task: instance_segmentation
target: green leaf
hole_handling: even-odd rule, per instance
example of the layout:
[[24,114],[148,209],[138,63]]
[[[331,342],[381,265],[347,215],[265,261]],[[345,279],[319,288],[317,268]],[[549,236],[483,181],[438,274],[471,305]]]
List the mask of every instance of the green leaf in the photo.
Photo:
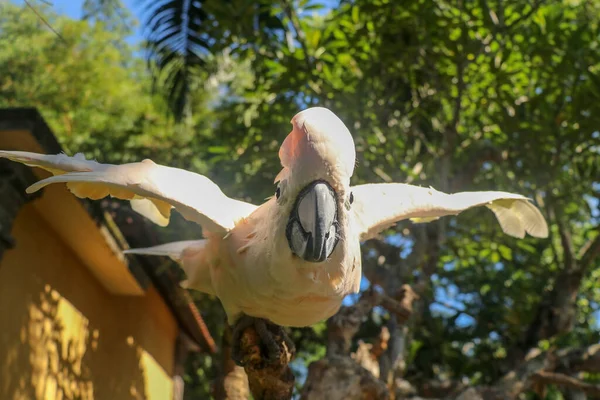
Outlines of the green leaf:
[[511,261],[512,259],[512,250],[508,247],[504,245],[500,244],[502,245],[499,245],[498,250],[502,258],[508,261]]
[[491,285],[489,284],[484,284],[480,289],[479,291],[482,296],[484,296],[488,293],[489,293],[491,289]]

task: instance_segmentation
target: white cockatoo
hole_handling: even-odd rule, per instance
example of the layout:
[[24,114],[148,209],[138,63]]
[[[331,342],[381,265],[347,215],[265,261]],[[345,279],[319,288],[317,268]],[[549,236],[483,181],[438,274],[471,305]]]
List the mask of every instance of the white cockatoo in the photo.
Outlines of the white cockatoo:
[[410,219],[416,222],[426,222],[448,215],[456,215],[472,207],[485,206],[495,214],[504,233],[522,239],[526,233],[541,238],[548,236],[547,225],[540,211],[522,195],[496,191],[483,191],[448,194],[428,188],[399,183],[386,183],[351,186],[350,181],[355,165],[355,146],[349,130],[335,114],[326,108],[309,108],[292,117],[292,129],[280,148],[279,157],[283,168],[276,177],[277,188],[274,196],[259,206],[229,198],[209,179],[199,174],[155,164],[150,160],[121,165],[109,165],[87,160],[82,156],[48,155],[14,151],[0,151],[0,157],[49,170],[55,175],[38,182],[27,189],[30,194],[52,183],[65,183],[77,197],[99,199],[108,195],[131,200],[133,209],[160,225],[167,225],[172,207],[186,218],[203,226],[204,239],[171,243],[149,248],[129,250],[127,253],[170,256],[181,264],[187,276],[184,287],[215,295],[219,298],[232,325],[245,327],[253,320],[261,337],[266,342],[264,324],[269,322],[280,326],[301,327],[312,325],[333,315],[340,307],[345,296],[359,291],[361,276],[361,243],[401,220]]

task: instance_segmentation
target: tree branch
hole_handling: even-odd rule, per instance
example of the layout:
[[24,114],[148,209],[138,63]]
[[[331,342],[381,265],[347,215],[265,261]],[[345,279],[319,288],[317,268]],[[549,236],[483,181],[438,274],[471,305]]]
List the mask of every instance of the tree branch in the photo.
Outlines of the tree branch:
[[[254,327],[249,327],[243,333],[240,340],[240,348],[243,355],[244,353],[244,369],[247,376],[250,389],[254,399],[286,400],[291,398],[294,386],[295,378],[288,364],[291,360],[292,354],[288,348],[283,337],[276,336],[275,340],[279,346],[281,353],[279,359],[273,362],[266,362],[261,351],[261,340]],[[279,333],[271,331],[275,336]]]
[[291,1],[293,0],[282,0],[283,8],[287,16],[290,20],[292,26],[294,30],[295,35],[305,55],[305,60],[308,68],[308,72],[309,78],[311,77],[314,69],[313,63],[308,51],[308,46],[306,42],[306,37],[300,23],[300,21]]
[[[580,250],[578,254],[579,264],[582,269],[585,270],[588,268],[592,261],[600,257],[600,233],[595,237],[595,238],[587,242]],[[595,230],[600,231],[600,226]]]
[[371,372],[361,366],[354,360],[348,356],[332,355],[334,356],[328,356],[316,362],[311,363],[308,369],[308,375],[305,386],[303,387],[300,400],[325,399],[339,399],[354,400],[377,399],[389,399],[389,393],[384,383],[380,380],[374,377]]
[[231,327],[225,322],[225,328],[222,336],[221,353],[221,361],[219,377],[213,388],[213,396],[218,400],[226,400],[247,399],[250,393],[249,391],[248,380],[243,368],[235,364],[231,357],[232,343],[231,344],[232,336]]
[[359,301],[352,306],[347,307],[343,307],[332,317],[327,321],[328,331],[328,345],[327,347],[328,355],[339,354],[347,354],[350,350],[352,339],[360,327],[364,318],[375,306],[381,306],[395,315],[400,323],[404,323],[412,315],[412,302],[418,297],[409,285],[403,285],[399,292],[397,300],[387,295],[376,290],[372,287],[363,293]]
[[561,372],[570,371],[581,372],[581,371],[593,373],[600,373],[600,343],[583,348],[569,348],[557,351],[557,355],[560,366],[556,369]]
[[594,396],[600,397],[600,385],[590,384],[564,374],[551,372],[539,371],[533,375],[532,379],[543,385],[554,384],[580,390]]
[[414,300],[419,299],[419,297],[413,290],[410,285],[404,284],[401,288],[396,296],[396,299],[390,297],[384,294],[380,294],[379,304],[388,311],[396,315],[398,323],[402,323],[406,322],[413,312],[412,304]]
[[506,374],[502,379],[492,386],[481,386],[468,388],[459,395],[455,400],[477,400],[481,399],[492,400],[497,400],[515,399],[521,393],[530,389],[537,384],[544,383],[542,379],[554,379],[551,383],[567,382],[563,377],[575,380],[570,382],[578,386],[562,383],[570,387],[574,387],[597,395],[598,385],[589,385],[556,371],[570,370],[571,371],[600,372],[600,343],[584,348],[575,348],[544,352],[537,349],[531,351],[525,362],[515,369]]
[[573,326],[576,314],[576,299],[584,276],[588,267],[600,253],[600,234],[583,246],[577,255],[575,250],[569,227],[564,224],[563,219],[555,206],[549,198],[549,209],[559,228],[559,233],[564,255],[563,259],[564,267],[556,274],[554,288],[547,293],[540,303],[535,317],[530,324],[522,341],[516,349],[511,349],[511,354],[521,354],[537,344],[539,340],[547,339],[570,330]]
[[62,41],[65,43],[67,43],[63,36],[56,30],[55,30],[47,20],[26,0],[24,0],[25,4],[30,8],[43,23],[45,25]]
[[564,252],[564,262],[566,270],[573,270],[577,267],[576,264],[576,260],[571,234],[569,230],[565,225],[560,214],[555,211],[556,221],[559,228],[559,233]]

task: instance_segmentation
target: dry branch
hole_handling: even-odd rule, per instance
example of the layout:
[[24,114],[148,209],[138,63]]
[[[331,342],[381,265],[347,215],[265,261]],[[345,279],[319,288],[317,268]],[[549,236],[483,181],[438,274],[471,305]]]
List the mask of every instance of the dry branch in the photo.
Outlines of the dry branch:
[[225,329],[223,333],[221,346],[222,352],[221,356],[220,377],[215,383],[212,395],[217,400],[244,400],[249,398],[250,391],[248,384],[248,379],[242,367],[236,365],[231,356],[232,348],[232,336],[231,327],[225,322]]
[[381,356],[387,349],[390,336],[389,330],[384,326],[381,330],[379,336],[373,344],[364,342],[359,339],[357,350],[350,355],[357,363],[370,372],[371,372],[374,377],[380,378],[380,372],[379,359]]
[[352,399],[361,400],[389,398],[389,392],[384,382],[377,378],[378,372],[377,358],[385,351],[389,337],[387,330],[382,331],[379,341],[374,345],[363,344],[353,359],[349,355],[352,340],[367,314],[376,306],[382,306],[397,317],[398,322],[404,323],[412,315],[412,303],[417,296],[409,285],[404,285],[398,293],[397,298],[393,298],[373,288],[364,292],[357,303],[349,307],[342,307],[339,312],[328,320],[328,335],[327,356],[323,359],[315,362],[310,365],[306,384],[302,392],[302,399],[320,399],[324,398],[337,399]]
[[347,356],[337,355],[333,355],[313,363],[310,365],[306,384],[303,389],[301,399],[305,400],[330,399],[361,400],[383,400],[389,398],[388,390],[383,382],[373,376],[370,372],[359,365],[351,358]]
[[600,373],[600,343],[583,348],[576,348],[564,349],[557,352],[559,366],[558,370],[561,372],[568,370],[575,372],[583,371],[593,373]]
[[286,400],[291,398],[294,386],[295,378],[288,364],[291,360],[292,354],[286,345],[283,337],[276,331],[272,331],[275,339],[281,351],[279,359],[274,362],[267,362],[265,355],[261,349],[261,340],[253,325],[244,331],[241,337],[240,349],[243,356],[243,363],[245,372],[248,377],[248,383],[254,399],[259,400]]
[[[510,349],[511,358],[517,362],[524,351],[537,345],[540,340],[548,339],[571,330],[575,321],[577,307],[576,301],[582,281],[593,262],[600,254],[600,235],[589,241],[576,252],[573,243],[569,229],[562,221],[560,216],[550,206],[551,213],[559,228],[559,234],[564,254],[563,267],[558,273],[555,280],[556,283],[551,291],[546,292],[545,296],[539,305],[534,318],[526,331],[524,337],[516,348]],[[600,227],[596,227],[596,231],[600,231]]]
[[412,302],[418,297],[409,285],[403,285],[396,299],[393,298],[372,288],[364,292],[358,302],[352,306],[348,307],[342,307],[338,313],[328,320],[328,354],[348,354],[351,345],[352,339],[360,327],[363,320],[372,309],[377,306],[381,306],[396,316],[399,323],[405,323],[412,313]]
[[533,377],[534,380],[545,385],[554,384],[580,390],[595,397],[600,397],[600,385],[590,384],[564,374],[551,372],[539,371]]
[[570,372],[579,371],[596,372],[600,371],[600,343],[584,348],[565,349],[557,351],[542,352],[536,349],[530,352],[529,357],[519,367],[505,375],[498,383],[492,386],[481,386],[468,388],[459,395],[455,400],[501,400],[515,399],[522,392],[532,389],[543,392],[543,385],[548,384],[556,384],[578,389],[595,396],[599,395],[600,386],[586,383],[556,371],[570,370]]

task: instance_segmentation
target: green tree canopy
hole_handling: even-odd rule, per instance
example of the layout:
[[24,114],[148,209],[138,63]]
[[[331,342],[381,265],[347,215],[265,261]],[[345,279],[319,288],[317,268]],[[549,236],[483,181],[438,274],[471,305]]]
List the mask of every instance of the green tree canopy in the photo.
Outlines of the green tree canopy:
[[[310,1],[218,1],[143,2],[149,58],[140,59],[140,49],[125,42],[115,15],[102,10],[103,1],[86,1],[87,19],[80,21],[54,15],[49,7],[38,7],[64,40],[52,33],[27,7],[0,4],[0,106],[38,106],[69,152],[81,151],[102,161],[124,162],[146,158],[205,173],[232,195],[259,203],[274,190],[273,179],[279,168],[277,151],[295,112],[312,105],[326,106],[340,116],[355,136],[358,162],[354,182],[406,181],[448,191],[500,189],[526,194],[540,206],[552,229],[548,240],[516,240],[502,234],[491,213],[481,209],[426,225],[401,224],[387,231],[383,240],[363,244],[365,281],[394,297],[402,284],[409,284],[420,296],[406,325],[380,307],[368,313],[353,342],[356,351],[359,339],[376,344],[384,326],[391,333],[386,352],[377,355],[381,380],[399,395],[403,379],[422,397],[441,397],[460,385],[495,385],[506,373],[526,364],[525,355],[533,349],[549,350],[588,346],[600,340],[598,316],[600,300],[600,112],[596,105],[600,96],[600,1],[525,1],[353,0],[328,8]],[[323,324],[293,332],[300,351],[297,373],[306,374],[306,364],[324,356],[327,341]],[[205,357],[190,360],[190,396],[206,396],[218,360]],[[224,323],[211,298],[200,300],[214,335],[220,335]],[[178,225],[161,233],[172,239],[199,234]],[[597,383],[600,364],[581,374],[561,371]],[[571,396],[562,386],[550,386],[550,398]],[[446,392],[431,392],[440,381],[450,383]],[[361,296],[347,300],[351,307]]]

